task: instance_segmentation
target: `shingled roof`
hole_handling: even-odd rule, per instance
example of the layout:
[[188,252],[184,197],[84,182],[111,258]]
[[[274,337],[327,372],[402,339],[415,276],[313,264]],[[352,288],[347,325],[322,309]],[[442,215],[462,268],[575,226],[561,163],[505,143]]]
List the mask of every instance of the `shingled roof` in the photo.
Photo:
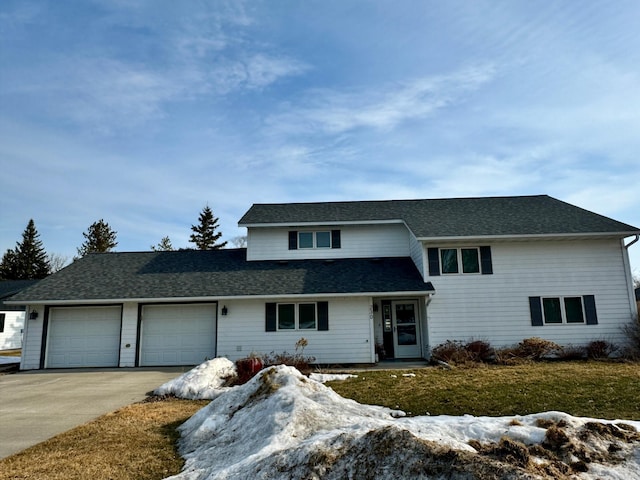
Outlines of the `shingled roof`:
[[5,305],[4,301],[21,291],[37,283],[40,280],[4,280],[0,282],[0,310],[23,310],[25,306],[13,305]]
[[81,258],[62,270],[14,296],[11,300],[26,303],[52,301],[60,302],[156,299],[211,298],[246,296],[266,297],[271,296],[405,292],[428,292],[434,290],[432,284],[424,282],[410,258],[403,258],[267,261],[246,261],[246,249],[224,249],[211,251],[138,252],[91,254]]
[[640,229],[553,198],[547,195],[531,196],[493,197],[405,200],[275,204],[254,204],[239,221],[239,226],[249,226],[321,224],[325,225],[388,221],[404,222],[418,239],[472,237],[558,235],[611,235],[623,237],[640,233]]

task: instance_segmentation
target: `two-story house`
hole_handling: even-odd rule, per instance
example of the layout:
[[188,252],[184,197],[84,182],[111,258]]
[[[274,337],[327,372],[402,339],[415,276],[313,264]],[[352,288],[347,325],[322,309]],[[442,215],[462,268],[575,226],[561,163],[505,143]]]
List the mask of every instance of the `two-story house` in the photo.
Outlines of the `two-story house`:
[[12,301],[29,304],[21,369],[96,366],[193,365],[219,355],[235,360],[253,353],[291,352],[301,336],[309,342],[304,353],[315,357],[317,363],[375,363],[377,344],[391,358],[428,358],[431,348],[447,340],[483,339],[495,346],[512,345],[528,337],[538,336],[563,344],[584,344],[597,338],[624,344],[623,327],[631,322],[636,310],[627,249],[639,239],[640,229],[543,195],[534,196],[252,205],[238,224],[247,228],[247,248],[211,251],[135,252],[88,255],[16,296]]

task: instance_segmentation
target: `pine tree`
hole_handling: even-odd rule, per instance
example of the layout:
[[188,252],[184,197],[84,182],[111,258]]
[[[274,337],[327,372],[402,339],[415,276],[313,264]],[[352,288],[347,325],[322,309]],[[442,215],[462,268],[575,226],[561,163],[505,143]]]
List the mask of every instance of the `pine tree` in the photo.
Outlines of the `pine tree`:
[[12,249],[7,249],[4,255],[0,264],[0,279],[5,280],[13,280],[18,279],[18,261],[16,252]]
[[208,205],[206,205],[199,216],[199,226],[192,225],[191,229],[194,233],[190,237],[189,241],[195,244],[199,250],[215,250],[223,248],[227,243],[226,241],[221,243],[216,243],[222,235],[221,231],[216,233],[216,229],[218,228],[218,218],[215,218],[212,211]]
[[40,279],[46,277],[50,272],[50,267],[47,255],[44,249],[35,226],[33,219],[30,220],[22,235],[22,242],[17,244],[14,250],[9,249],[4,255],[0,267],[0,276],[4,279],[20,280],[35,279]]
[[80,258],[90,253],[102,253],[111,251],[117,244],[116,237],[116,232],[112,230],[110,226],[102,218],[98,221],[93,223],[88,229],[88,231],[83,233],[85,240],[81,246],[77,250]]
[[174,249],[169,237],[165,235],[157,245],[153,245],[150,247],[152,251],[172,251],[176,250]]

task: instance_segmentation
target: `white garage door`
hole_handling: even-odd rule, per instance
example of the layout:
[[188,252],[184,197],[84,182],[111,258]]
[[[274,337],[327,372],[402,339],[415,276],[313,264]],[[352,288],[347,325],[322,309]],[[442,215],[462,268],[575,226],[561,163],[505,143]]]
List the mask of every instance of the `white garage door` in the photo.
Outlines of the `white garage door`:
[[110,306],[108,307],[95,307],[51,308],[49,316],[47,355],[46,368],[91,367],[117,367],[119,362],[119,351],[121,327],[121,306]]
[[215,357],[216,304],[192,304],[190,305],[148,305],[143,307],[142,312],[140,366],[173,365],[196,365]]

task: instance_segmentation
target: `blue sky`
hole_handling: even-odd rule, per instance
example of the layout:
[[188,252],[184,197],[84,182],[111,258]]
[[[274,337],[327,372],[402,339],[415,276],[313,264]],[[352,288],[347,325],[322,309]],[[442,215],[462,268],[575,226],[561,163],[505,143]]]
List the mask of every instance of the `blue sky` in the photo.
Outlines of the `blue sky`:
[[[214,211],[226,240],[246,233],[236,223],[252,203],[545,194],[640,227],[640,3],[636,1],[382,1],[237,1],[109,0],[55,1],[3,0],[0,4],[0,250],[12,249],[32,217],[47,251],[72,258],[90,224],[102,218],[118,233],[118,251],[145,250],[168,235],[175,247],[187,247],[191,226],[207,203]],[[630,249],[634,273],[640,276],[640,248],[638,244]]]

